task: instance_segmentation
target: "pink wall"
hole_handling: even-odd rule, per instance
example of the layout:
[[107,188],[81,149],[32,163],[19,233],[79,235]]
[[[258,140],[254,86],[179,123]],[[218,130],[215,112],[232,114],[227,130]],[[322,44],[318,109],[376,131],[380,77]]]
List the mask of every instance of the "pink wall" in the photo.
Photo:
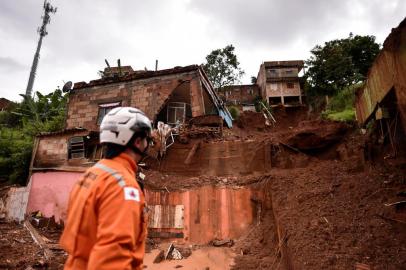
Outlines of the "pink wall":
[[55,216],[57,223],[60,219],[64,220],[66,217],[66,211],[70,192],[75,182],[78,180],[82,173],[74,172],[35,172],[31,178],[31,188],[28,200],[27,210],[26,213],[30,213],[39,210],[47,217]]
[[[190,190],[168,193],[165,191],[160,192],[154,191],[147,191],[146,198],[149,205],[184,205],[185,209],[184,214],[184,229],[150,229],[154,231],[166,232],[183,232],[184,236],[183,241],[192,243],[205,244],[216,238],[220,239],[231,238],[238,238],[245,232],[249,226],[255,222],[257,209],[250,198],[259,198],[263,195],[260,191],[252,188],[233,188],[206,186]],[[170,239],[175,241],[178,239]]]
[[[157,229],[157,231],[164,232],[183,232],[184,234],[182,241],[203,244],[207,243],[215,238],[223,239],[228,238],[239,238],[256,219],[257,209],[250,199],[262,197],[262,192],[253,188],[232,188],[204,186],[199,188],[183,191],[166,192],[146,191],[146,200],[149,205],[184,205],[185,209],[184,214],[184,229]],[[37,172],[32,175],[31,180],[31,186],[27,208],[27,213],[40,210],[47,217],[55,216],[56,221],[65,220],[67,211],[67,206],[70,192],[73,186],[82,173],[72,172]]]

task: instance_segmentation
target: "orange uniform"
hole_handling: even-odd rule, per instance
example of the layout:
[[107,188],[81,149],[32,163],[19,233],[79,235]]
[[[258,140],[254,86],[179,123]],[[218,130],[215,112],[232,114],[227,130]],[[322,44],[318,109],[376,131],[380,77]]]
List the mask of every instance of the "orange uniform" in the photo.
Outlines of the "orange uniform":
[[127,154],[123,153],[112,159],[103,159],[94,166],[87,170],[71,191],[68,209],[68,216],[64,232],[61,237],[60,244],[70,254],[65,264],[65,270],[95,269],[99,270],[110,269],[142,269],[143,258],[145,251],[146,227],[146,218],[144,214],[145,197],[134,177],[137,169],[136,163]]

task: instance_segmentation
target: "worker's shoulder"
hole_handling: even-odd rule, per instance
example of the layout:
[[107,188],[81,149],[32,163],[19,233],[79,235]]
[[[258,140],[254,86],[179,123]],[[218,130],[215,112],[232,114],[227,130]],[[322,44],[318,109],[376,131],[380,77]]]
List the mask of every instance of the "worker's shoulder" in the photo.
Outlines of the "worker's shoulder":
[[136,182],[135,177],[135,172],[129,172],[127,169],[116,162],[108,160],[102,160],[89,169],[86,173],[92,173],[96,174],[96,178],[105,182],[108,184],[115,183],[122,188],[126,186],[131,186],[139,188]]

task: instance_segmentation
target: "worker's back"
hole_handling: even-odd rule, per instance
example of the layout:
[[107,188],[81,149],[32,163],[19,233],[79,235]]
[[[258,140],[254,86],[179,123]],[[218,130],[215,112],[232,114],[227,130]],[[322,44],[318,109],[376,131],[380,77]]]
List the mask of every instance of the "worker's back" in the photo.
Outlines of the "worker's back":
[[73,269],[77,270],[86,269],[141,269],[145,249],[146,227],[146,218],[143,212],[145,201],[144,195],[135,179],[136,164],[127,154],[123,153],[112,159],[104,159],[88,170],[77,183],[72,190],[69,202],[67,222],[60,243],[69,254],[65,269]]

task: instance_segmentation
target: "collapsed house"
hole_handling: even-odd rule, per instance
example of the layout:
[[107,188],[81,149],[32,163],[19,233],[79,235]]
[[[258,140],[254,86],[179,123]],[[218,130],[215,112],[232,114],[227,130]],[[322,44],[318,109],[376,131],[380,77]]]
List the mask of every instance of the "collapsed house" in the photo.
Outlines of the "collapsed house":
[[98,136],[99,132],[99,126],[103,118],[111,109],[121,106],[127,106],[136,107],[145,112],[148,117],[153,120],[155,128],[158,122],[163,122],[173,126],[185,123],[193,118],[208,115],[219,115],[228,127],[232,126],[231,116],[216,94],[202,69],[196,65],[157,71],[147,71],[134,73],[130,72],[121,76],[109,76],[87,83],[83,82],[75,83],[69,94],[65,131],[40,135],[35,144],[33,170],[37,170],[42,168],[67,167],[82,165],[99,160],[102,156],[102,151]]
[[[40,211],[44,217],[54,216],[57,222],[65,219],[69,194],[72,187],[83,172],[103,157],[102,148],[99,142],[99,125],[104,115],[117,106],[132,106],[143,110],[152,121],[155,128],[165,122],[173,127],[179,127],[193,123],[189,133],[195,136],[200,125],[206,133],[219,128],[212,125],[232,127],[232,119],[228,111],[214,91],[203,70],[196,65],[157,71],[133,72],[116,76],[116,72],[95,81],[77,83],[69,90],[65,130],[41,134],[35,138],[28,186],[11,191],[10,204],[14,210],[7,215],[21,222],[26,214]],[[210,187],[192,191],[170,192],[162,187],[157,190],[146,190],[146,200],[150,206],[151,216],[148,226],[152,237],[167,238],[177,238],[195,243],[207,243],[217,237],[237,237],[254,221],[255,214],[251,207],[247,208],[246,212],[230,211],[230,209],[240,209],[242,204],[250,204],[249,196],[257,191],[249,190],[235,191],[231,189],[218,190]],[[270,161],[270,148],[259,148],[253,140],[234,144],[219,142],[192,144],[175,144],[160,166],[163,171],[195,176],[200,175],[229,175],[238,172],[245,175],[253,170],[262,171],[266,170]],[[234,221],[220,222],[213,224],[199,221],[204,219],[217,220],[226,214]],[[217,194],[221,199],[214,205],[208,194]],[[246,216],[244,222],[239,222],[240,218],[232,218],[240,215]],[[201,212],[209,207],[214,207],[210,212]],[[238,222],[238,226],[233,226],[234,222]],[[226,153],[234,153],[231,157]]]
[[405,143],[406,125],[406,23],[406,19],[404,19],[397,28],[393,29],[390,35],[386,38],[381,51],[374,62],[368,73],[367,79],[363,87],[358,89],[356,93],[356,114],[359,124],[364,127],[374,121],[378,126],[377,128],[380,132],[379,139],[380,143],[386,142],[391,145],[392,151],[391,155],[396,156],[398,152],[402,149],[401,145]]

